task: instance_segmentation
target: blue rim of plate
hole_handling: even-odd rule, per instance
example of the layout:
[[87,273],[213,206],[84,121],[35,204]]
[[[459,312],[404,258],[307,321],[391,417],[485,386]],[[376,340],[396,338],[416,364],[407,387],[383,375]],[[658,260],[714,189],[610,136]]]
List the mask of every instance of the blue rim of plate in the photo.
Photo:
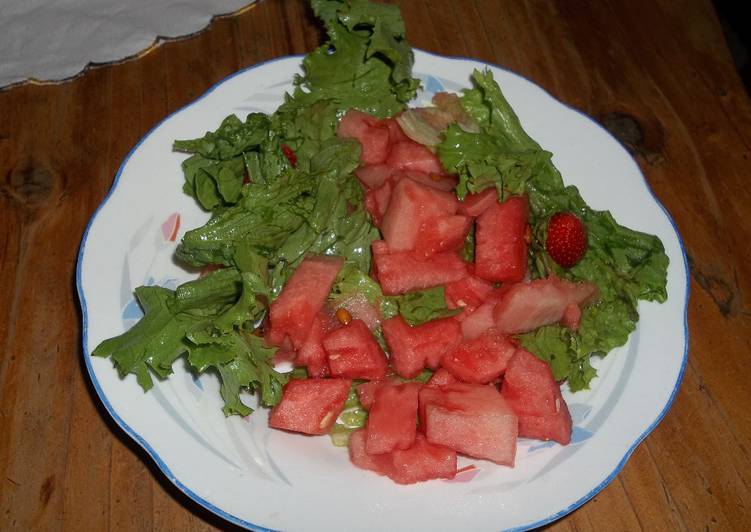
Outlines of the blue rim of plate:
[[[76,286],[82,313],[82,349],[87,372],[98,397],[107,411],[124,432],[140,445],[154,461],[163,474],[182,492],[196,503],[229,522],[247,529],[263,532],[276,532],[272,529],[260,526],[232,515],[199,496],[179,480],[149,443],[122,419],[111,405],[97,379],[91,363],[91,356],[88,350],[88,311],[81,278],[83,258],[89,232],[98,215],[115,192],[124,168],[131,157],[148,137],[164,123],[177,114],[198,103],[226,82],[249,71],[277,62],[292,59],[302,60],[303,55],[290,55],[275,58],[249,66],[231,74],[213,85],[196,99],[166,116],[147,132],[126,155],[118,169],[110,189],[90,219],[83,234],[76,265]],[[539,527],[555,521],[572,512],[587,502],[608,485],[622,469],[636,448],[654,429],[668,412],[680,387],[687,364],[689,340],[688,323],[688,305],[690,290],[690,273],[684,244],[674,220],[656,196],[641,170],[629,154],[646,188],[669,222],[677,238],[683,261],[686,281],[683,314],[684,350],[680,369],[673,389],[663,409],[641,435],[636,438],[614,469],[602,482],[569,506],[541,520],[506,530],[511,531],[523,531]],[[445,56],[414,48],[418,52],[441,59],[468,62],[498,69],[522,78],[539,88],[557,103],[585,118],[610,137],[623,149],[622,145],[601,125],[587,114],[560,101],[538,84],[524,76],[503,67],[479,60],[461,56]]]

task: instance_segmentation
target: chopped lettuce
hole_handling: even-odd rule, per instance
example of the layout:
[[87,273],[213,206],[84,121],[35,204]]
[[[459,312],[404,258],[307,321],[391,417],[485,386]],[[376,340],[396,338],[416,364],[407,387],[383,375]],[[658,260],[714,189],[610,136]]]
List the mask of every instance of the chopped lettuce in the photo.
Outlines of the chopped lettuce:
[[443,285],[428,289],[393,297],[398,302],[399,312],[406,322],[413,326],[421,325],[432,320],[449,317],[456,315],[463,310],[459,308],[455,309],[448,309],[445,302],[445,291]]
[[410,75],[414,59],[411,48],[405,39],[405,29],[397,6],[373,3],[362,0],[312,0],[313,10],[325,23],[329,40],[303,59],[304,76],[297,79],[294,97],[302,100],[328,98],[335,100],[341,110],[353,108],[381,117],[392,116],[405,108],[406,103],[415,96],[419,81]]
[[441,286],[396,296],[384,296],[378,283],[352,263],[346,263],[342,269],[332,288],[331,298],[335,299],[358,294],[365,296],[369,303],[378,309],[384,320],[400,314],[404,320],[412,326],[421,325],[431,320],[453,316],[461,312],[461,309],[448,309],[445,302],[445,288]]

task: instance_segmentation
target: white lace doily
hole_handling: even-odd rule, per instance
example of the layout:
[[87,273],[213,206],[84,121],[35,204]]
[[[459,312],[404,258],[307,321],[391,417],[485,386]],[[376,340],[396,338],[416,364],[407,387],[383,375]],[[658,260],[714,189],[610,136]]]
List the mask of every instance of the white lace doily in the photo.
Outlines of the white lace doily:
[[150,46],[159,38],[172,38],[191,34],[206,27],[213,16],[232,13],[252,4],[255,0],[0,0],[0,87],[31,79],[42,81],[62,80],[77,74],[90,63],[104,63],[120,60],[139,53]]

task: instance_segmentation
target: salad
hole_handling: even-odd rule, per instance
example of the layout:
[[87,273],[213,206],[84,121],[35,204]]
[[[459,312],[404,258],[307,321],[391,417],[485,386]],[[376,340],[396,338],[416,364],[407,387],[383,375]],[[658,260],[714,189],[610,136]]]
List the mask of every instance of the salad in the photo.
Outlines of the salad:
[[[558,384],[565,381],[572,391],[586,389],[596,373],[589,360],[624,344],[636,325],[638,300],[665,301],[668,259],[658,238],[620,226],[609,213],[590,209],[573,186],[565,186],[548,153],[526,134],[489,71],[476,71],[462,95],[437,94],[431,107],[408,109],[420,82],[411,76],[412,56],[398,8],[362,1],[312,0],[313,9],[326,27],[329,41],[303,58],[303,73],[276,113],[226,117],[217,130],[197,139],[176,141],[173,149],[190,155],[183,161],[184,191],[213,216],[204,226],[186,232],[177,251],[177,259],[205,274],[172,290],[152,285],[135,289],[145,317],[123,335],[103,341],[92,354],[111,358],[122,377],[133,373],[145,391],[153,386],[153,377],[169,378],[174,361],[184,355],[193,371],[219,374],[225,415],[249,415],[253,410],[239,398],[242,391],[258,393],[260,405],[271,407],[270,426],[306,434],[330,434],[335,444],[348,446],[352,463],[404,483],[454,476],[457,453],[513,466],[517,436],[569,442],[572,422]],[[295,370],[281,373],[276,362],[293,361]]]

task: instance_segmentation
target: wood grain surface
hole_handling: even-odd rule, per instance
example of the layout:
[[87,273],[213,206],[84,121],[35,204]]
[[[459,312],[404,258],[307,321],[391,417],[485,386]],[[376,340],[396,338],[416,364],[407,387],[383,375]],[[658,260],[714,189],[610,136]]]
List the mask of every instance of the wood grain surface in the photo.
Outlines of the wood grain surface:
[[[751,379],[751,227],[751,104],[735,72],[716,17],[709,0],[561,1],[405,0],[400,1],[412,45],[440,54],[468,56],[501,65],[537,82],[556,97],[602,122],[626,144],[681,232],[691,264],[690,351],[685,378],[670,412],[633,454],[621,473],[588,503],[549,527],[556,530],[746,530],[751,528],[751,410],[748,405]],[[241,14],[215,20],[205,32],[164,44],[138,59],[91,69],[72,81],[50,85],[22,85],[0,92],[0,451],[0,530],[208,530],[233,528],[188,499],[168,482],[148,458],[112,421],[96,400],[82,364],[80,311],[75,291],[74,272],[78,246],[87,221],[108,190],[121,160],[142,135],[168,114],[202,94],[211,85],[240,68],[282,55],[306,53],[322,36],[303,0],[266,0]]]

